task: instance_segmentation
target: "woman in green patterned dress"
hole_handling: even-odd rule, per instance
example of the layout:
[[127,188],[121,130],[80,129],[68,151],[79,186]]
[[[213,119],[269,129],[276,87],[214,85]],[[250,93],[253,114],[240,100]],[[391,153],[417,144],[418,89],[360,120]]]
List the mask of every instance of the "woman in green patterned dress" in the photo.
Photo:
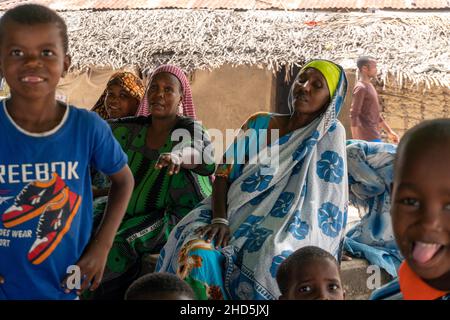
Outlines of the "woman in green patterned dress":
[[[113,133],[128,156],[128,163],[134,175],[135,187],[125,215],[110,252],[102,284],[95,294],[96,298],[121,299],[127,287],[139,275],[142,255],[148,253],[159,253],[174,226],[201,201],[212,193],[210,178],[216,168],[208,134],[199,122],[185,115],[195,116],[189,83],[181,69],[167,64],[156,68],[150,79],[148,89],[139,109],[144,113],[149,112],[151,116],[130,117],[110,121]],[[99,217],[104,210],[104,205],[94,209]],[[179,114],[183,109],[183,115]]]

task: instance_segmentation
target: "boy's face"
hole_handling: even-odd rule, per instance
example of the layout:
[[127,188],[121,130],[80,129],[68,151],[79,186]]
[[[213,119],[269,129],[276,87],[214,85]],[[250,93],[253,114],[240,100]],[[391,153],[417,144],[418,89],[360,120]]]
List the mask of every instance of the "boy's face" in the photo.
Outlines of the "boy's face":
[[370,60],[367,65],[363,66],[364,73],[365,71],[368,77],[373,78],[377,76],[378,72],[377,66],[377,62],[374,60]]
[[10,21],[6,23],[0,48],[0,65],[1,71],[11,89],[13,95],[31,99],[39,98],[54,94],[57,85],[63,73],[68,70],[70,63],[70,57],[64,52],[63,45],[63,41],[58,26],[53,23],[45,24],[25,25]]
[[403,152],[399,157],[392,190],[392,202],[391,211],[394,234],[398,245],[403,255],[415,273],[435,288],[450,288],[449,276],[450,276],[450,174],[449,166],[450,160],[450,147],[435,144],[422,148],[417,147],[415,152]]
[[327,258],[316,258],[306,263],[302,267],[291,271],[290,285],[286,293],[280,296],[280,300],[344,300],[345,294],[341,283],[339,271],[336,263]]

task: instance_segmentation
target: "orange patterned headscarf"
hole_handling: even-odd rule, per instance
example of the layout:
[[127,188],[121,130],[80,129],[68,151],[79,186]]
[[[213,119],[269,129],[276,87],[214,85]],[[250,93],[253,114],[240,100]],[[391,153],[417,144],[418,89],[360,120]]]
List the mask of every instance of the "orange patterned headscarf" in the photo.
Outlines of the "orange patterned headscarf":
[[104,119],[108,119],[109,117],[106,111],[105,106],[105,102],[108,86],[113,85],[113,84],[118,85],[123,89],[131,96],[140,102],[143,97],[145,92],[145,88],[140,78],[129,72],[118,72],[113,75],[109,80],[104,91],[94,106],[91,110],[97,113]]

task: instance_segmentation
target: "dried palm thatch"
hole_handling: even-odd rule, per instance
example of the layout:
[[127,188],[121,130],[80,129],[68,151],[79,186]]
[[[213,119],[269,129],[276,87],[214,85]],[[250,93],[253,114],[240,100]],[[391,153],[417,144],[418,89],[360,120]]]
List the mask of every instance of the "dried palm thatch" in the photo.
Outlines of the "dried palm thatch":
[[145,72],[162,63],[172,63],[180,66],[187,71],[217,68],[224,64],[239,65],[254,65],[277,71],[283,66],[302,65],[306,60],[319,57],[331,60],[354,67],[354,60],[361,54],[372,55],[378,58],[382,80],[389,81],[388,72],[395,76],[397,86],[403,87],[407,79],[414,84],[424,83],[428,88],[435,85],[448,87],[450,83],[450,60],[449,56],[450,38],[450,16],[443,14],[410,13],[394,16],[353,13],[320,13],[275,11],[177,10],[110,10],[106,11],[67,11],[61,13],[68,23],[71,41],[70,45],[74,63],[73,68],[79,70],[90,66],[119,68],[128,65],[135,65]]

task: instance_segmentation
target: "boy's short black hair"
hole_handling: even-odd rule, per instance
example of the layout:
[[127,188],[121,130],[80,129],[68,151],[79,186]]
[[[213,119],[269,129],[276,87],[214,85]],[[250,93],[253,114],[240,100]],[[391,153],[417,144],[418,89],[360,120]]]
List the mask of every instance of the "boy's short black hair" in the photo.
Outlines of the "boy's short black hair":
[[450,142],[450,119],[444,118],[439,118],[441,119],[426,120],[408,130],[401,139],[397,149],[394,165],[394,176],[397,171],[395,168],[399,159],[405,151],[416,153],[414,152],[422,153],[424,150],[424,146],[430,147],[436,144],[444,141],[446,142]]
[[307,246],[297,250],[293,253],[281,263],[277,271],[276,278],[281,294],[286,294],[288,290],[290,281],[290,277],[293,269],[301,268],[301,266],[315,259],[328,259],[335,263],[339,270],[339,266],[333,255],[326,251],[318,247],[314,246]]
[[357,60],[356,64],[357,64],[358,69],[361,70],[363,66],[365,66],[369,65],[369,62],[372,61],[376,61],[376,59],[374,57],[370,56],[360,56]]
[[20,24],[26,25],[47,24],[54,23],[60,30],[61,37],[63,42],[64,53],[68,53],[69,42],[68,37],[67,26],[63,18],[53,10],[45,6],[37,4],[23,4],[15,7],[5,12],[0,19],[0,44],[3,37],[3,33],[5,32],[5,25],[11,21]]
[[195,295],[193,289],[189,285],[174,274],[166,273],[151,273],[143,276],[134,281],[127,290],[125,296],[125,300],[133,299],[137,297],[155,295],[155,297],[157,293],[178,293],[183,294],[190,298],[195,299]]

